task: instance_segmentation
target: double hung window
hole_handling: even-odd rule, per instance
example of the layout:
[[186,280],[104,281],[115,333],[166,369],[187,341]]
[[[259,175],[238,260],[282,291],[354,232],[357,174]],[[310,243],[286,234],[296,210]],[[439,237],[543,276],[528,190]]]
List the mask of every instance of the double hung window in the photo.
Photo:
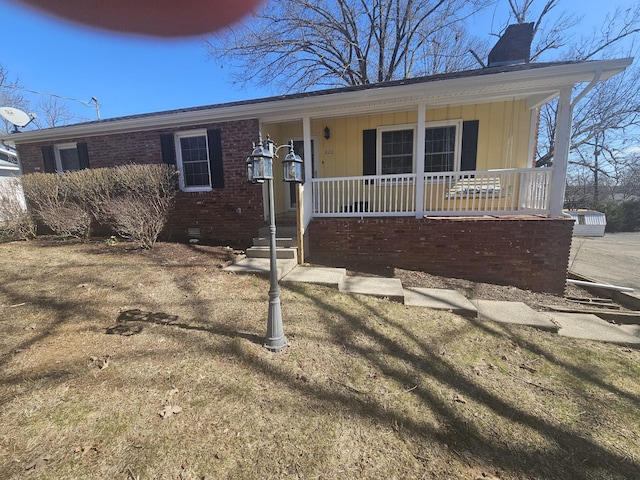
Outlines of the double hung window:
[[414,169],[414,128],[407,129],[381,130],[381,146],[380,175],[395,174],[412,173]]
[[195,131],[176,134],[176,156],[178,169],[180,172],[180,188],[186,191],[203,191],[212,189],[211,178],[211,173],[207,135],[206,131]]
[[61,144],[55,145],[54,151],[56,164],[56,171],[61,173],[80,170],[80,160],[76,143],[70,143],[66,144]]
[[[378,128],[378,164],[377,171],[379,175],[414,173],[416,169],[416,156],[420,149],[416,148],[417,132],[417,127],[413,125],[406,126],[382,127]],[[460,170],[462,121],[429,122],[425,128],[424,153],[424,172],[441,172]]]
[[457,125],[445,125],[443,126],[427,127],[425,130],[425,157],[424,172],[442,172],[453,171],[457,169],[456,155],[457,133]]

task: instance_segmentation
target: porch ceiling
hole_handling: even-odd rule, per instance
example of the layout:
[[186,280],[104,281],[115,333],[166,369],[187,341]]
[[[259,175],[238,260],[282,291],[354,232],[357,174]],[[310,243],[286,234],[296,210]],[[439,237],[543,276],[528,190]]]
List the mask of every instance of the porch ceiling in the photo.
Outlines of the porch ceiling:
[[181,127],[225,121],[247,119],[257,119],[263,122],[290,121],[306,118],[322,118],[385,111],[414,109],[419,105],[434,106],[473,104],[515,99],[527,99],[529,108],[555,97],[561,89],[592,80],[599,71],[601,82],[621,72],[630,65],[633,59],[625,59],[553,64],[536,64],[507,67],[503,69],[483,69],[394,82],[382,85],[371,85],[314,92],[247,101],[131,116],[0,136],[8,144],[17,144],[77,137],[102,135],[171,127]]

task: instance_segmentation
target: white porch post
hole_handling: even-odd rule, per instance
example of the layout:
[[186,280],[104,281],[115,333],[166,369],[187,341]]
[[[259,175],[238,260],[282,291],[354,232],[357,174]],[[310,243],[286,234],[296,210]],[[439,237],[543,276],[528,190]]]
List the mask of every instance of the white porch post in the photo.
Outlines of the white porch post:
[[298,261],[301,265],[305,260],[304,235],[306,227],[310,221],[313,209],[312,200],[311,184],[310,180],[313,176],[312,158],[311,121],[309,117],[303,117],[303,142],[304,148],[303,157],[304,183],[297,185],[297,225],[298,247]]
[[301,204],[302,209],[303,231],[311,220],[313,210],[312,205],[311,179],[313,178],[312,154],[311,121],[310,117],[303,117],[303,133],[304,151],[302,155],[304,163],[304,182],[301,186],[303,200]]
[[426,104],[420,103],[418,106],[417,127],[416,150],[416,165],[415,210],[415,217],[419,219],[424,216],[424,193],[425,187],[423,177],[424,179],[424,167],[425,155],[424,151],[425,145]]
[[563,207],[570,142],[571,137],[572,117],[572,107],[571,103],[572,87],[566,87],[560,91],[556,121],[556,135],[554,147],[554,173],[552,178],[550,208],[550,217],[556,217],[561,216]]

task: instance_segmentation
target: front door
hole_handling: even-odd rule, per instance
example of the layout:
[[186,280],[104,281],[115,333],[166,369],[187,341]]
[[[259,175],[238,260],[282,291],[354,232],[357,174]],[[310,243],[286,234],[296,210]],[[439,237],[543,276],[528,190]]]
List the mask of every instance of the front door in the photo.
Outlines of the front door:
[[[289,183],[287,188],[285,189],[286,193],[286,205],[288,210],[297,210],[297,192],[296,183]],[[294,151],[304,159],[304,140],[294,140]],[[312,156],[311,160],[312,168],[313,175],[315,176],[315,148],[314,141],[312,138],[311,143],[311,150]]]

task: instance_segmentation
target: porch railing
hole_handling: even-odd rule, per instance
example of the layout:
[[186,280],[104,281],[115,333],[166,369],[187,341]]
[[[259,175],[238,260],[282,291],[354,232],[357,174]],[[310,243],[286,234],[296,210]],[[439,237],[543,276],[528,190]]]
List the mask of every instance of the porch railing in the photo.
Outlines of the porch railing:
[[[322,178],[311,179],[313,211],[313,217],[409,216],[419,214],[435,216],[517,214],[549,214],[550,186],[553,173],[553,168],[539,169],[516,169],[415,174]],[[423,193],[420,199],[416,197],[421,189]],[[417,185],[418,177],[423,185]]]

